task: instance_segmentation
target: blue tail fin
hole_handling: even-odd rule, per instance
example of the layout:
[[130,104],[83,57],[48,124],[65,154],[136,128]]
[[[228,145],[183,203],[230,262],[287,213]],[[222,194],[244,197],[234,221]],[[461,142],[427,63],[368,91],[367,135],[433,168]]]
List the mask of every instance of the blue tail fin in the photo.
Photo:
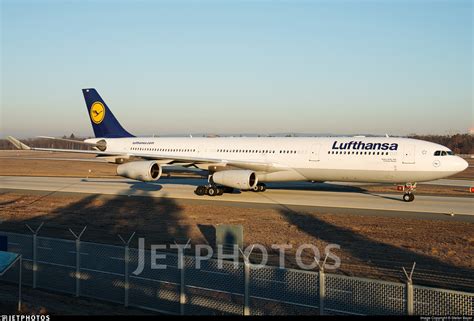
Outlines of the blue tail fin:
[[107,138],[135,137],[123,128],[114,116],[96,90],[92,88],[82,90],[86,102],[87,108],[94,132],[96,137]]

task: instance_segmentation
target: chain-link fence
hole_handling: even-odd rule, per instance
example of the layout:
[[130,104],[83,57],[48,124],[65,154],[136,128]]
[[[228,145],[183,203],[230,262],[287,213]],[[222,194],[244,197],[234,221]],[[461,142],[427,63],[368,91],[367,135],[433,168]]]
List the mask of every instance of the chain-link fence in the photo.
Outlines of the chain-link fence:
[[[256,315],[271,314],[373,314],[460,315],[474,315],[474,294],[470,293],[406,284],[317,272],[273,267],[256,267],[246,262],[219,261],[214,259],[200,261],[200,268],[197,268],[197,257],[183,256],[180,269],[179,255],[167,253],[160,261],[161,269],[153,269],[149,263],[156,258],[157,252],[143,251],[125,246],[115,246],[80,241],[80,236],[75,241],[4,232],[0,234],[8,237],[8,250],[23,255],[23,280],[25,285],[87,297],[170,314],[248,314]],[[0,281],[17,282],[18,270],[14,268],[3,276]],[[133,272],[141,266],[143,270],[137,275]]]

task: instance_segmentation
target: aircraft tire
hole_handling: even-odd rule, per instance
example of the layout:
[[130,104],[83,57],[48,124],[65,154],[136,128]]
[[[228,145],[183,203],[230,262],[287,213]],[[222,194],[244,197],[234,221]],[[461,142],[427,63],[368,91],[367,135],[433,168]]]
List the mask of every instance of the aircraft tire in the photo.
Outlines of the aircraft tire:
[[218,191],[216,187],[209,187],[207,191],[207,195],[210,196],[215,196],[217,195]]
[[407,193],[403,195],[403,200],[406,202],[412,202],[414,199],[415,198],[413,194],[411,193]]
[[195,191],[195,194],[199,196],[203,196],[204,195],[206,191],[205,192],[205,187],[203,186],[198,186]]

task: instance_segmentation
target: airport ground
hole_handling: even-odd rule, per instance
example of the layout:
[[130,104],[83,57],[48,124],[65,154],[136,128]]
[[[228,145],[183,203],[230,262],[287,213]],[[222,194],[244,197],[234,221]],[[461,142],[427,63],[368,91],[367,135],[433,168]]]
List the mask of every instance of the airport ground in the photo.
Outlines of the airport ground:
[[[87,224],[84,240],[107,243],[121,244],[117,234],[126,235],[136,231],[138,236],[146,238],[147,244],[183,242],[190,238],[193,244],[206,243],[213,245],[215,226],[219,224],[240,224],[244,226],[244,244],[260,243],[270,248],[271,244],[289,244],[294,247],[287,255],[287,267],[295,267],[294,250],[301,244],[310,243],[322,250],[327,244],[336,243],[342,247],[337,253],[343,262],[335,273],[399,281],[403,280],[402,266],[408,268],[416,261],[414,283],[470,291],[474,290],[474,198],[467,188],[474,179],[474,160],[468,159],[471,166],[464,172],[445,181],[419,186],[415,203],[400,202],[401,194],[392,186],[323,184],[300,183],[292,186],[276,184],[265,193],[247,193],[227,195],[223,198],[197,197],[192,192],[196,178],[179,174],[154,184],[133,184],[114,175],[115,165],[91,162],[89,156],[73,162],[38,158],[70,158],[72,155],[10,151],[0,153],[0,220],[0,230],[28,233],[24,223],[34,226],[46,222],[40,235],[63,238],[71,238],[68,228],[78,231]],[[271,264],[277,261],[277,252],[272,251]],[[290,199],[301,200],[302,204],[293,204]],[[308,252],[306,259],[311,260]]]
[[[78,298],[68,295],[59,294],[45,290],[37,290],[24,286],[22,289],[22,313],[36,315],[42,314],[59,315],[147,315],[156,313],[140,309],[132,308],[126,308],[122,305],[85,298]],[[18,286],[11,284],[1,284],[0,291],[0,312],[3,314],[17,314]]]

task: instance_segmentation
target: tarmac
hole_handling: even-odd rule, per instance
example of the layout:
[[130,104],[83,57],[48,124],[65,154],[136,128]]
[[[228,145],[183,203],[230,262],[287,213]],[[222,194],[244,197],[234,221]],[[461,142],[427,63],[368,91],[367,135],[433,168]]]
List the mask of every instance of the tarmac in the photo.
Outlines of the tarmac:
[[[474,197],[435,196],[427,195],[416,195],[415,201],[409,203],[402,201],[402,194],[369,193],[360,187],[353,191],[348,191],[343,186],[336,183],[304,183],[268,184],[268,190],[262,193],[248,192],[237,192],[220,196],[198,196],[194,194],[195,187],[200,184],[205,184],[206,180],[200,179],[174,178],[163,178],[156,182],[147,183],[126,179],[48,177],[0,176],[0,189],[9,190],[24,190],[58,192],[132,196],[173,198],[179,200],[196,200],[231,203],[242,203],[287,206],[364,209],[370,210],[425,213],[451,215],[469,215],[474,216]],[[470,181],[464,181],[465,186],[469,186]],[[454,180],[448,180],[452,185]]]

